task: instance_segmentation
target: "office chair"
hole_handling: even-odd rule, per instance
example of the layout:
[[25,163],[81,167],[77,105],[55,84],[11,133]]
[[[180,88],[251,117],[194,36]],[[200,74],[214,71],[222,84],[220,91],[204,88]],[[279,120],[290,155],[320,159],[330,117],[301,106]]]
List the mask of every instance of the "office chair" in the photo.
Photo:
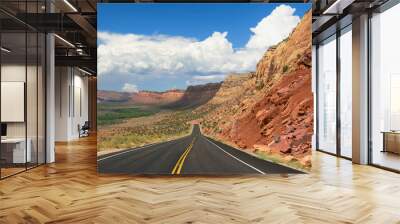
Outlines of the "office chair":
[[85,137],[89,136],[89,130],[90,128],[89,121],[85,121],[84,125],[81,127],[80,128],[78,124],[79,134],[79,138],[81,137]]

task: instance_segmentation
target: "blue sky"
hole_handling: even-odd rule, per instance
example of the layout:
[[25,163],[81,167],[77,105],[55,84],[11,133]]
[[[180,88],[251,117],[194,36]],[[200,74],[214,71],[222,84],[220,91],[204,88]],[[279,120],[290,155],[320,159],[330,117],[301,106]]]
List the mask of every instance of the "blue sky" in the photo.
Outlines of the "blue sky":
[[[190,37],[194,37],[198,39],[203,39],[210,35],[214,30],[229,31],[229,40],[233,43],[234,47],[242,47],[247,41],[251,34],[249,27],[253,26],[259,21],[273,10],[278,4],[248,4],[244,3],[218,4],[212,4],[98,4],[98,29],[102,31],[110,31],[120,33],[137,33],[150,35],[160,33],[158,34],[176,35]],[[302,17],[309,8],[309,4],[286,4],[296,8],[295,15]]]
[[[185,88],[189,85],[222,80],[225,73],[234,72],[244,72],[248,70],[254,70],[255,56],[259,57],[275,40],[268,41],[268,34],[261,31],[252,32],[250,28],[256,27],[258,23],[270,15],[280,4],[253,3],[249,4],[235,4],[98,4],[98,31],[105,35],[99,35],[99,89],[135,91],[140,90],[152,90],[161,91],[172,88]],[[311,5],[307,4],[284,4],[290,9],[294,9],[290,15],[284,11],[279,15],[284,21],[287,16],[292,21],[270,28],[279,31],[280,27],[288,26],[281,39],[293,28],[293,22],[295,17],[301,18]],[[215,60],[199,59],[207,56],[207,48],[214,49],[211,56],[218,55]],[[157,57],[163,51],[162,47],[171,53],[166,57]],[[266,37],[266,45],[260,44],[260,38]],[[256,40],[249,44],[250,38],[257,35]],[[129,45],[130,50],[120,46],[124,44]],[[153,67],[158,64],[163,65],[161,69]],[[240,50],[246,48],[246,52],[242,54]],[[265,21],[279,21],[279,18]],[[269,26],[264,24],[258,30]],[[247,62],[240,62],[240,56]],[[175,43],[177,49],[173,49]],[[193,55],[187,52],[193,51]],[[137,36],[128,36],[132,34]],[[139,51],[143,48],[143,52]]]

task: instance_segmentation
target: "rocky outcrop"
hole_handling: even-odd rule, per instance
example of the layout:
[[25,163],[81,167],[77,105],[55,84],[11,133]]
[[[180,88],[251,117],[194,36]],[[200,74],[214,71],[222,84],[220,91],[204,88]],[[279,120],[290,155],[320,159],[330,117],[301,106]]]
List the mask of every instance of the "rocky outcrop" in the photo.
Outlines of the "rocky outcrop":
[[193,108],[197,107],[206,103],[213,98],[218,91],[221,85],[221,83],[208,83],[208,84],[189,86],[187,88],[184,92],[181,98],[177,101],[168,105],[167,106],[167,107],[174,108],[179,108],[183,109],[188,108]]
[[311,13],[309,12],[304,16],[302,20],[292,32],[289,37],[275,46],[269,48],[257,65],[257,67],[255,75],[258,85],[271,85],[278,79],[284,75],[300,69],[306,69],[311,67]]
[[299,158],[309,154],[311,147],[311,138],[313,130],[313,100],[311,92],[311,77],[309,69],[301,69],[285,76],[275,83],[262,99],[248,106],[245,112],[236,117],[234,124],[226,135],[229,139],[233,139],[238,144],[247,148],[253,148],[255,144],[268,146],[270,152],[276,153],[289,154]]
[[163,105],[175,102],[181,99],[184,94],[184,90],[180,90],[172,89],[174,90],[163,91],[165,92],[147,91],[141,91],[133,93],[112,91],[99,90],[97,95],[97,99],[99,103],[115,102],[131,104],[150,105]]
[[205,133],[244,149],[277,154],[290,161],[297,160],[305,166],[310,166],[311,140],[313,129],[313,98],[311,90],[311,12],[308,12],[287,39],[268,49],[257,65],[256,72],[241,76],[233,75],[228,77],[223,83],[213,99],[196,111],[209,111],[202,121],[202,128]]
[[130,100],[131,94],[126,92],[109,91],[103,90],[99,90],[97,93],[97,101],[101,103],[106,102],[127,102]]
[[[224,103],[228,101],[235,101],[240,102],[238,101],[242,99],[242,93],[245,92],[243,88],[245,83],[249,81],[249,77],[254,74],[252,73],[238,73],[234,74],[229,74],[221,84],[220,87],[213,97],[209,102],[209,104],[218,105]],[[249,83],[248,88],[251,88],[252,83]]]
[[188,86],[186,90],[173,89],[162,92],[152,91],[141,91],[133,93],[124,92],[110,91],[98,90],[98,100],[100,103],[111,102],[117,102],[129,104],[142,105],[154,105],[161,106],[168,109],[182,109],[193,108],[197,107],[206,103],[213,98],[218,91],[222,83],[209,83],[201,85]]
[[174,90],[163,91],[165,92],[145,91],[140,91],[136,93],[133,93],[131,97],[131,102],[136,103],[134,104],[151,105],[165,105],[171,103],[176,102],[180,100],[184,94],[184,90],[180,90],[172,89]]

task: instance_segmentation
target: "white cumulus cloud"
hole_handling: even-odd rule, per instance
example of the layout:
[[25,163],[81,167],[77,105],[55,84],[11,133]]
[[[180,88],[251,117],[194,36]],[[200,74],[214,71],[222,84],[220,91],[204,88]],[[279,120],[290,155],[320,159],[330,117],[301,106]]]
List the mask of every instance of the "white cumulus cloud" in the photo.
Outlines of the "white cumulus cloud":
[[124,92],[130,92],[130,93],[134,92],[134,93],[138,92],[138,88],[135,84],[125,83],[122,88],[121,90]]
[[227,75],[224,74],[220,75],[196,75],[192,77],[191,78],[191,79],[186,81],[186,84],[189,85],[196,85],[208,83],[217,82],[223,81],[226,76]]
[[255,49],[262,49],[266,50],[270,46],[277,44],[288,36],[295,26],[299,23],[300,19],[298,16],[294,16],[295,9],[287,5],[280,5],[272,11],[272,13],[264,18],[254,27],[249,29],[253,32],[253,34],[246,45],[246,48]]
[[[214,31],[210,36],[203,40],[179,36],[128,34],[121,34],[109,32],[99,32],[98,35],[99,44],[98,49],[98,71],[100,75],[115,74],[124,74],[137,77],[150,76],[161,77],[167,75],[173,77],[179,77],[182,75],[191,77],[186,83],[196,83],[210,81],[221,81],[226,73],[235,72],[239,72],[254,71],[256,64],[267,48],[279,42],[287,37],[300,20],[298,16],[294,15],[295,9],[287,5],[280,5],[273,10],[271,14],[267,15],[254,27],[250,28],[252,33],[245,47],[236,50],[228,39],[228,33],[224,32]],[[126,83],[123,89],[129,89],[136,86]]]

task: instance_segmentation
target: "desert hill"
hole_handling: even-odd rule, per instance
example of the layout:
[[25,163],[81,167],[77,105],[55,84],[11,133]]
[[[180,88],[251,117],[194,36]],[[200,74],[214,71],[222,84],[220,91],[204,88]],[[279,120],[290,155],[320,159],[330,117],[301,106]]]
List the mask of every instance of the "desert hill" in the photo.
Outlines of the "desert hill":
[[110,91],[102,90],[98,90],[97,93],[97,101],[101,103],[108,102],[127,102],[130,100],[131,96],[131,94],[126,92]]
[[141,91],[132,93],[124,92],[113,91],[99,90],[97,99],[101,103],[107,103],[114,102],[130,104],[135,105],[153,105],[162,106],[169,109],[175,108],[184,109],[196,107],[204,104],[214,97],[221,85],[221,83],[209,83],[207,84],[188,86],[186,90],[173,89],[162,92],[150,91]]
[[157,104],[158,105],[168,104],[174,102],[178,101],[183,96],[184,92],[183,90],[172,89],[167,91],[162,92],[150,91],[142,91],[130,93],[128,92],[121,92],[115,91],[99,90],[97,94],[97,98],[100,103],[115,102],[125,103],[130,104],[153,105]]
[[181,98],[177,101],[173,103],[167,105],[167,107],[174,108],[179,108],[183,109],[188,108],[194,108],[198,106],[202,105],[206,103],[213,98],[218,91],[221,85],[221,83],[207,83],[207,84],[188,86]]
[[178,101],[182,96],[183,96],[184,92],[183,90],[172,89],[167,91],[162,92],[148,91],[140,91],[131,95],[131,99],[130,100],[131,102],[136,104],[153,105],[162,105],[167,104]]
[[221,140],[252,151],[256,150],[283,155],[288,160],[298,160],[304,165],[310,166],[311,138],[313,131],[313,99],[311,88],[311,12],[308,12],[287,39],[273,47],[269,48],[257,65],[256,72],[239,76],[235,75],[228,76],[213,99],[195,111],[210,111],[204,118],[202,124],[203,131],[207,134]]

